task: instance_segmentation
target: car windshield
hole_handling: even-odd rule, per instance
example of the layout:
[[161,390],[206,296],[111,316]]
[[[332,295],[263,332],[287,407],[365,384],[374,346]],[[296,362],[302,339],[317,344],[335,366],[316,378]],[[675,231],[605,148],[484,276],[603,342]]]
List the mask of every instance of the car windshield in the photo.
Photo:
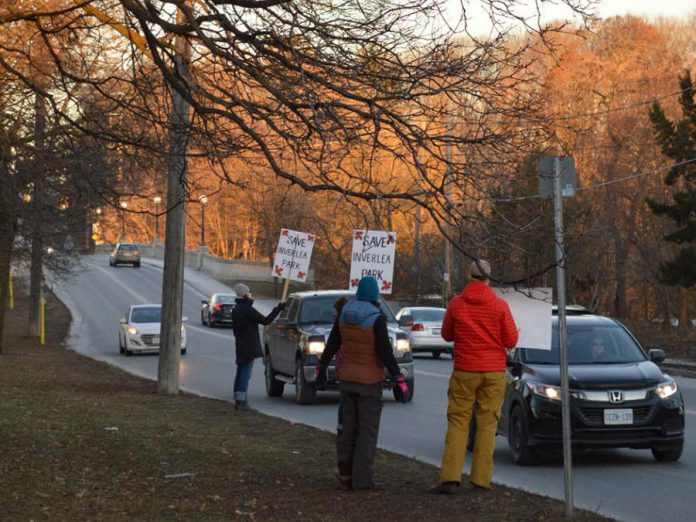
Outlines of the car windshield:
[[[614,324],[590,325],[578,325],[568,324],[568,365],[604,364],[618,364],[642,362],[646,360],[645,354],[633,338],[621,326]],[[528,363],[558,365],[560,360],[558,326],[554,325],[552,333],[552,347],[550,351],[535,349],[525,349],[520,347],[522,361]]]
[[[337,312],[334,306],[335,302],[341,297],[346,297],[350,300],[355,298],[354,294],[348,294],[344,295],[318,296],[303,300],[300,310],[298,322],[303,324],[312,323],[318,324],[322,323],[326,323],[330,324],[334,322]],[[386,315],[388,323],[397,323],[392,311],[388,304],[380,297],[380,309]]]
[[445,312],[445,309],[419,309],[411,309],[411,315],[415,322],[437,322],[441,323],[443,320]]
[[129,252],[133,252],[137,251],[137,246],[129,244],[125,244],[127,245],[120,245],[119,250]]
[[159,323],[161,320],[161,307],[157,306],[157,307],[147,307],[135,308],[132,310],[130,323]]
[[234,304],[235,302],[236,297],[232,295],[228,294],[219,294],[215,297],[214,301],[215,303]]

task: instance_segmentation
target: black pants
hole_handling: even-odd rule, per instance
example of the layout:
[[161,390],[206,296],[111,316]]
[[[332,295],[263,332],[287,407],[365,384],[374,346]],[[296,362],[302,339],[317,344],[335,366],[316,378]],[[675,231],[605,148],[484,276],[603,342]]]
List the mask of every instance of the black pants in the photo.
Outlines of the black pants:
[[343,430],[337,438],[337,458],[340,475],[348,475],[352,477],[352,484],[355,489],[369,488],[373,486],[373,466],[376,450],[382,406],[382,383],[371,385],[344,382],[338,385],[341,395],[343,422]]

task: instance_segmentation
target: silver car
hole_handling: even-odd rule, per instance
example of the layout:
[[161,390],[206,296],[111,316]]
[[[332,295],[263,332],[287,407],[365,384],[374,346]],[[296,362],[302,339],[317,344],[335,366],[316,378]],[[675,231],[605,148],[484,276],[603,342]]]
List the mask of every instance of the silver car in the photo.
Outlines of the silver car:
[[120,264],[131,264],[135,267],[140,267],[141,258],[139,249],[138,249],[137,245],[128,243],[118,243],[114,248],[110,255],[109,264],[112,266],[116,266]]
[[424,352],[428,352],[432,353],[433,358],[439,358],[442,353],[447,353],[452,354],[453,350],[453,343],[443,340],[441,334],[442,324],[446,309],[435,307],[405,307],[400,310],[396,316],[402,329],[408,333],[410,342],[410,346],[413,353]]
[[[131,305],[126,312],[125,317],[120,320],[119,335],[119,353],[129,356],[135,353],[160,353],[161,304],[147,304],[145,305]],[[187,338],[185,326],[181,324],[181,354],[187,354]],[[183,317],[181,322],[186,322],[187,318]]]

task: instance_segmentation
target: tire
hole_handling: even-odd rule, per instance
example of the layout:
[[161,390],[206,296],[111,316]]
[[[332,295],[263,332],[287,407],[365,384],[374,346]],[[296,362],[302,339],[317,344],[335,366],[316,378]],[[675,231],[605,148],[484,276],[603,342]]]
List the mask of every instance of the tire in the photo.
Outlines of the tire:
[[432,353],[432,358],[435,359],[439,359],[441,355],[441,352],[438,350],[433,350]]
[[203,326],[207,326],[207,323],[205,319],[205,316],[202,310],[201,315],[201,323]]
[[677,462],[680,458],[682,454],[683,450],[683,440],[668,446],[656,447],[651,448],[652,453],[654,458],[658,461],[663,462]]
[[181,350],[181,355],[185,355],[187,353],[187,349],[185,348]]
[[126,356],[132,356],[133,354],[133,352],[132,351],[127,349],[127,347],[124,347],[124,352]]
[[283,395],[284,387],[284,383],[275,379],[276,372],[273,371],[269,353],[267,350],[264,360],[264,374],[265,378],[266,392],[269,397],[280,397]]
[[297,359],[296,364],[295,378],[296,396],[296,402],[302,405],[309,405],[314,403],[316,399],[316,390],[313,385],[305,381],[304,377],[302,361],[301,359]]
[[140,266],[140,262],[136,262],[138,263],[134,263],[133,266],[136,268],[140,268],[141,264]]
[[526,419],[521,407],[515,406],[511,412],[508,430],[508,443],[514,462],[519,465],[529,465],[538,460],[538,455],[535,449],[528,446],[528,429]]
[[120,354],[124,354],[125,353],[125,349],[121,342],[121,337],[119,333],[119,338],[118,342],[119,346],[119,352]]
[[[407,387],[407,391],[404,397],[404,402],[407,403],[412,401],[414,396],[415,390],[415,383],[413,379],[409,380],[406,380]],[[393,392],[395,401],[396,400],[398,400],[396,396],[396,393]]]

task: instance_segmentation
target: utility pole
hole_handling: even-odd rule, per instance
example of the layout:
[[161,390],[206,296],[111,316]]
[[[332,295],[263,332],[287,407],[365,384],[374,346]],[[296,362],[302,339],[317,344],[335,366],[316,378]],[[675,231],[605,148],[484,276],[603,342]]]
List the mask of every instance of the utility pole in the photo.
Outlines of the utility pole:
[[[187,192],[187,149],[190,127],[191,107],[187,100],[173,87],[171,87],[172,102],[169,123],[169,142],[167,205],[162,296],[162,319],[160,335],[160,350],[158,372],[157,392],[161,394],[177,394],[179,390],[179,365],[180,361],[185,243],[185,208]],[[176,54],[174,60],[175,74],[180,82],[187,83],[190,77],[189,66],[191,50],[189,40],[183,35],[177,35],[175,45]],[[176,22],[181,23],[185,22],[185,16],[179,8]]]

